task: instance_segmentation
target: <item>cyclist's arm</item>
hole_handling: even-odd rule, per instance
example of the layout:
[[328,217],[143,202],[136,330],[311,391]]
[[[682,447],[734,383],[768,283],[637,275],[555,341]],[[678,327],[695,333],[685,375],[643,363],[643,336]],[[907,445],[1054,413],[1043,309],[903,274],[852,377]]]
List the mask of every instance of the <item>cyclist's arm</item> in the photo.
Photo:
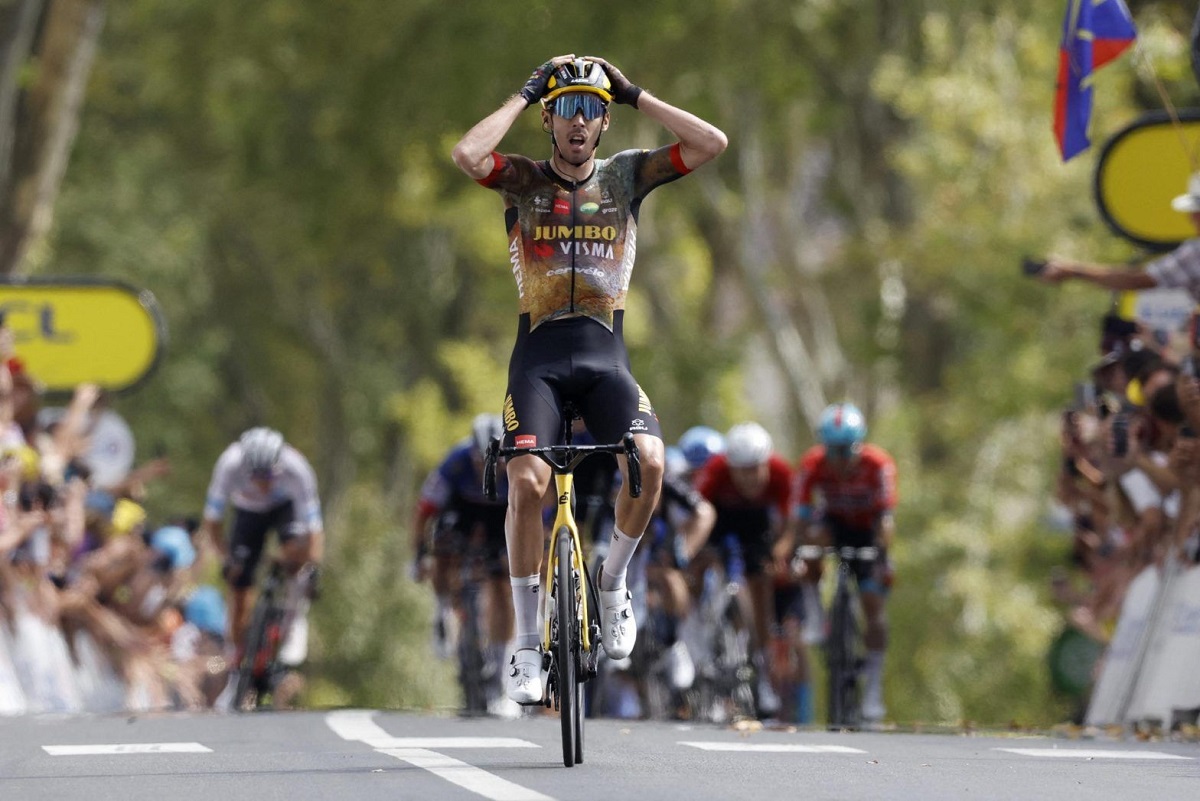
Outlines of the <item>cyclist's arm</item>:
[[456,165],[466,174],[477,181],[486,178],[492,173],[494,165],[493,153],[518,117],[527,107],[525,100],[519,95],[513,95],[501,107],[470,129],[455,146],[452,152],[452,157]]
[[643,91],[638,98],[637,109],[662,125],[678,138],[680,143],[680,157],[689,172],[717,157],[726,149],[728,142],[726,135],[718,128],[694,115],[653,96],[649,91]]
[[241,458],[240,448],[235,444],[225,450],[215,464],[206,497],[201,526],[201,537],[207,537],[223,556],[227,555],[223,532],[223,521],[228,501],[233,489],[232,482]]
[[883,513],[880,517],[877,528],[877,535],[879,543],[882,547],[889,548],[893,543],[895,531],[894,517],[890,510]]
[[298,481],[298,489],[294,502],[297,513],[301,516],[309,535],[307,553],[308,561],[320,564],[324,554],[324,532],[322,514],[315,472],[305,457],[298,451],[287,449],[284,458],[293,464]]
[[684,521],[677,529],[677,534],[683,539],[686,555],[689,560],[694,558],[706,544],[716,520],[716,511],[714,506],[707,500],[696,494],[694,508]]

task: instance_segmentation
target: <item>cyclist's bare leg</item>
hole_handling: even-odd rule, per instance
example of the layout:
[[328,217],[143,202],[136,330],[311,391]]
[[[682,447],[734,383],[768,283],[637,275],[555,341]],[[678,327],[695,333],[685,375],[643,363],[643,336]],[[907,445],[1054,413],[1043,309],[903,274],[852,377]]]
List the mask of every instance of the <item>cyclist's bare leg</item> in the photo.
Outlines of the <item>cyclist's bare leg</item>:
[[623,577],[637,543],[644,532],[658,503],[664,467],[665,453],[662,439],[649,435],[637,434],[633,436],[640,454],[641,495],[637,498],[632,498],[628,491],[629,482],[627,458],[623,455],[617,456],[625,487],[619,494],[615,506],[616,530],[633,543],[624,543],[630,547],[618,547],[619,538],[614,535],[614,543],[605,562],[600,583],[601,589],[611,590],[622,584]]
[[882,680],[883,664],[888,638],[885,602],[886,595],[875,592],[864,592],[860,594],[866,625],[864,635],[864,641],[867,651],[864,667],[864,676],[866,683],[864,695],[863,714],[869,720],[880,720],[884,713],[882,695]]
[[487,619],[488,641],[491,646],[504,646],[512,636],[513,620],[513,611],[511,589],[510,585],[503,576],[489,578],[487,582],[487,606],[486,615]]
[[542,515],[543,499],[551,477],[551,468],[535,456],[523,455],[508,460],[507,471],[509,484],[508,507],[505,527],[515,620],[515,632],[518,648],[536,647],[540,639],[537,623],[537,601],[535,577],[540,575],[545,537]]
[[770,641],[770,625],[774,618],[774,596],[773,577],[766,573],[760,573],[746,578],[750,596],[752,613],[754,618],[752,627],[753,641],[752,646],[755,653],[761,656],[765,655],[765,650]]
[[249,618],[252,605],[252,598],[253,592],[252,588],[235,588],[231,589],[230,617],[232,641],[236,647],[239,660],[243,650],[245,633],[249,625]]
[[888,640],[888,630],[886,614],[886,596],[873,592],[861,592],[861,598],[866,624],[864,636],[864,644],[869,651],[882,651],[886,649]]
[[507,474],[509,483],[508,506],[506,521],[506,539],[511,576],[527,576],[540,572],[544,546],[545,534],[542,516],[543,500],[552,475],[551,468],[535,456],[521,455],[507,461]]

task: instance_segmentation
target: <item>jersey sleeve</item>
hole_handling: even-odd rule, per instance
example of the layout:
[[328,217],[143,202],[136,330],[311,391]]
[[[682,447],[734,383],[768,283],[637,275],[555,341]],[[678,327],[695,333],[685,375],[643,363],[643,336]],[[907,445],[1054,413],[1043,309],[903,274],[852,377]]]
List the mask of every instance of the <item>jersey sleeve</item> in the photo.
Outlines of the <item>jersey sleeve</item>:
[[878,500],[877,511],[881,513],[889,512],[895,509],[898,500],[897,481],[897,471],[894,459],[886,452],[878,448],[873,448],[878,466],[878,475],[877,496]]
[[491,172],[485,177],[476,181],[482,186],[502,193],[520,193],[521,189],[530,182],[530,177],[536,169],[536,163],[526,157],[514,154],[509,155],[492,152],[493,163]]
[[640,200],[657,187],[675,180],[690,172],[682,160],[679,143],[652,150],[635,150],[623,151],[612,158],[616,159],[629,160],[630,164],[632,187],[632,197],[634,201]]
[[206,521],[220,521],[225,513],[226,505],[233,488],[234,479],[241,462],[241,453],[240,446],[236,443],[229,446],[221,455],[215,464],[209,486],[207,491],[203,516]]
[[782,519],[786,519],[791,510],[792,484],[792,470],[784,459],[776,455],[772,455],[769,461],[770,477],[770,501],[774,509]]
[[809,450],[803,455],[799,464],[793,475],[793,500],[797,515],[802,519],[806,519],[814,502],[814,495],[815,477],[822,458],[822,450],[817,447]]
[[289,448],[285,453],[289,457],[285,468],[294,481],[293,502],[297,519],[313,529],[323,529],[322,513],[315,472],[309,463],[299,452]]

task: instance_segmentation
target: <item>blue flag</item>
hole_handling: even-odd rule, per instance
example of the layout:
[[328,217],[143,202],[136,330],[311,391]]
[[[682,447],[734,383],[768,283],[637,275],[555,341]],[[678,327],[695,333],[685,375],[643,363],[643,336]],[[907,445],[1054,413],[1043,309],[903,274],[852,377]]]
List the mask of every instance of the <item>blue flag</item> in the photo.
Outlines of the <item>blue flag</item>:
[[1088,131],[1093,102],[1091,72],[1119,56],[1136,39],[1136,28],[1123,0],[1068,0],[1059,55],[1054,131],[1063,160],[1068,160],[1090,146]]

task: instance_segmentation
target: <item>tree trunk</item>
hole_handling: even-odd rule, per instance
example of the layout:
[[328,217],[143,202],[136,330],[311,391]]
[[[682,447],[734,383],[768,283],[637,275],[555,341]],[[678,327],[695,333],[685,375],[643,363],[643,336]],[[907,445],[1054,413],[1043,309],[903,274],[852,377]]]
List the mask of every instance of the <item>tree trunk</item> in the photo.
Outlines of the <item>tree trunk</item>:
[[[78,126],[87,80],[102,30],[106,5],[104,0],[12,0],[0,14],[5,23],[3,60],[0,64],[0,276],[20,273],[26,253],[50,228],[53,208]],[[22,87],[21,74],[34,57],[37,66],[29,87]]]

